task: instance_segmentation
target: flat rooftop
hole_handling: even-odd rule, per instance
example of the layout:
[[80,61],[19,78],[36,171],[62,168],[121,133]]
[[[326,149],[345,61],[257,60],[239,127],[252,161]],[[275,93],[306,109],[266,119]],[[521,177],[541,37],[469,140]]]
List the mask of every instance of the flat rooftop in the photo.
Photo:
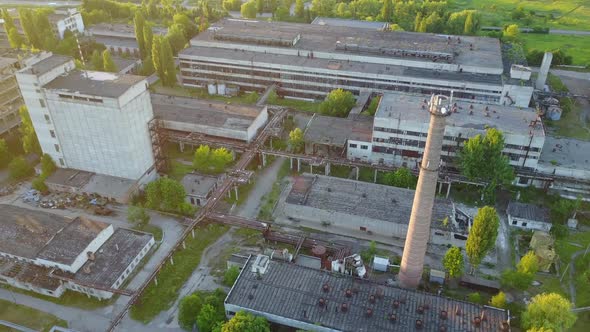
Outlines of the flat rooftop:
[[38,62],[23,69],[20,72],[28,74],[34,74],[39,76],[44,74],[61,65],[73,60],[71,57],[54,54],[44,59],[39,61]]
[[217,178],[213,176],[210,176],[193,173],[189,173],[182,178],[181,182],[187,194],[195,196],[206,197],[210,192],[217,182]]
[[392,31],[375,31],[370,29],[339,25],[328,25],[306,24],[235,19],[224,19],[191,40],[191,45],[196,46],[202,41],[231,44],[256,44],[259,40],[285,42],[285,47],[307,51],[332,53],[363,54],[373,57],[396,57],[413,60],[433,62],[427,57],[408,57],[409,53],[416,52],[424,52],[451,56],[451,63],[469,66],[478,66],[503,70],[499,39],[486,37],[452,36],[438,34]]
[[260,63],[264,63],[334,70],[340,72],[366,73],[380,75],[387,75],[419,78],[427,78],[435,80],[444,80],[490,84],[501,86],[502,80],[500,75],[478,74],[466,72],[435,71],[428,69],[415,68],[398,65],[389,65],[377,63],[343,60],[327,59],[315,57],[311,58],[304,56],[266,53],[244,50],[243,51],[236,48],[219,48],[202,46],[185,48],[179,52],[179,57],[194,56],[219,59],[225,59],[233,61],[248,61],[253,64]]
[[506,212],[513,217],[549,223],[551,222],[550,213],[549,209],[532,204],[516,202],[510,201]]
[[138,42],[134,39],[118,37],[110,36],[105,36],[95,35],[94,38],[96,42],[106,45],[108,47],[112,46],[116,47],[120,47],[123,49],[127,48],[134,49],[138,48]]
[[[522,108],[500,105],[490,105],[464,102],[455,100],[453,103],[457,103],[457,112],[446,118],[446,123],[447,127],[457,127],[484,130],[489,127],[499,129],[506,133],[524,135],[528,135],[533,130],[535,136],[545,136],[543,128],[539,122],[535,127],[528,126],[538,118],[537,112],[530,108]],[[424,126],[424,131],[427,131],[430,118],[427,102],[429,101],[428,97],[410,94],[394,93],[388,93],[383,95],[380,103],[375,115],[375,126],[379,126],[379,118],[392,119],[398,119],[402,121],[411,121]],[[470,110],[474,113],[470,115]],[[487,111],[488,116],[486,116],[486,107]]]
[[549,165],[556,162],[556,166],[586,170],[590,170],[590,142],[567,138],[558,138],[551,136],[547,136],[539,159],[539,163],[545,163]]
[[[135,39],[135,31],[133,25],[125,24],[100,23],[92,25],[88,29],[92,35],[107,36],[126,34],[131,38]],[[160,27],[152,27],[153,35],[165,35],[169,29]]]
[[0,275],[9,278],[13,278],[23,283],[28,283],[41,288],[54,291],[60,287],[61,283],[58,279],[50,277],[49,274],[52,269],[20,261],[0,257]]
[[[292,186],[285,203],[310,207],[330,211],[334,211],[345,214],[402,224],[408,224],[410,219],[411,211],[415,194],[414,190],[326,176],[305,174],[306,175],[294,177]],[[436,198],[433,210],[432,221],[432,227],[438,227],[445,218],[454,219],[453,210],[453,204],[449,199]]]
[[348,140],[354,140],[371,142],[373,121],[372,118],[359,117],[359,119],[354,119],[331,117],[327,116],[315,115],[310,122],[307,127],[304,134],[304,141],[320,144],[344,147]]
[[131,87],[146,79],[146,77],[142,76],[94,71],[89,71],[73,70],[63,75],[44,85],[45,89],[62,92],[104,97],[116,98],[122,95]]
[[80,189],[90,181],[94,174],[90,172],[72,169],[64,168],[57,168],[54,173],[49,176],[46,180],[46,183],[59,186],[70,187],[76,189]]
[[247,130],[250,126],[263,110],[265,106],[253,106],[237,104],[229,104],[208,100],[152,94],[152,103],[154,115],[159,117],[165,121],[197,124],[210,127],[223,128],[235,130]]
[[[363,332],[417,331],[416,321],[421,320],[423,324],[422,331],[439,331],[442,326],[446,327],[446,331],[499,331],[509,317],[505,310],[444,297],[418,291],[404,289],[380,284],[366,280],[305,267],[274,260],[270,261],[266,272],[259,276],[251,270],[256,257],[251,257],[227,297],[225,305],[233,305],[244,309],[325,327],[340,331]],[[478,328],[474,323],[476,317],[481,317],[483,312],[485,319]],[[351,290],[351,297],[346,296],[346,290]],[[324,300],[325,306],[319,306],[320,299]],[[347,310],[341,310],[342,304],[346,304]],[[328,291],[323,290],[324,285],[328,285]],[[424,308],[423,313],[419,313],[419,307]],[[395,320],[389,319],[395,314]],[[398,307],[393,306],[397,300]],[[444,311],[447,319],[442,317]]]
[[106,287],[111,287],[124,272],[147,244],[154,237],[150,234],[123,228],[117,228],[113,234],[95,253],[95,258],[93,261],[89,260],[78,270],[73,279],[77,281],[92,284],[102,285]]
[[380,31],[386,28],[388,23],[384,22],[372,21],[345,19],[335,18],[321,17],[317,16],[311,23],[311,24],[323,26],[330,26],[345,27],[360,28],[376,30]]
[[108,224],[79,217],[72,220],[49,213],[7,205],[0,205],[0,251],[13,255],[33,259],[40,258],[69,265],[79,256],[88,245],[101,231],[109,226]]

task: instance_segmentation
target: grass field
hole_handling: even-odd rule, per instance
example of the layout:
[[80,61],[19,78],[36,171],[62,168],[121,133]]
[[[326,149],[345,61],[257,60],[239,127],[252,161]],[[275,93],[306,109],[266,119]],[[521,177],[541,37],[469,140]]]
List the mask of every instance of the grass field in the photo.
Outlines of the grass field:
[[174,266],[169,262],[161,269],[158,275],[158,284],[150,283],[136,303],[131,308],[131,317],[136,320],[145,323],[150,321],[163,310],[167,310],[174,302],[178,296],[179,290],[199,264],[203,251],[211,244],[227,231],[228,227],[216,224],[212,224],[203,228],[195,229],[195,238],[188,236],[185,243],[186,249],[180,248],[173,256]]
[[[67,327],[67,322],[57,317],[32,308],[10,302],[4,300],[0,300],[0,320],[8,321],[17,324],[33,329],[41,331],[49,331],[51,327],[56,326]],[[0,331],[12,331],[11,329],[5,328],[0,326]]]
[[548,51],[558,49],[564,50],[566,54],[572,56],[573,60],[573,65],[586,65],[590,64],[590,36],[561,35],[541,34],[521,34],[520,37],[524,42],[525,51],[535,49],[543,51]]
[[[547,26],[554,29],[585,30],[590,30],[590,2],[583,0],[473,0],[450,0],[452,9],[476,9],[480,11],[482,15],[482,26],[501,26],[507,23],[515,23],[521,26]],[[530,18],[514,21],[511,15],[520,5]],[[534,15],[529,15],[530,11],[534,11]]]

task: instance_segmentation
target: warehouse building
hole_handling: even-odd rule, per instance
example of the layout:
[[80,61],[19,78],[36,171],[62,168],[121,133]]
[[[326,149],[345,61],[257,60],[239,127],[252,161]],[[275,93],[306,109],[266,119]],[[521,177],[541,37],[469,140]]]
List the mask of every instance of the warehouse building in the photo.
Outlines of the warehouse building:
[[269,322],[299,330],[322,332],[348,331],[352,332],[431,331],[495,331],[506,332],[510,331],[509,314],[507,310],[467,302],[418,291],[398,288],[335,273],[305,267],[276,260],[272,260],[267,256],[249,258],[223,304],[228,318],[241,311],[266,318]]
[[[497,105],[485,105],[460,102],[454,102],[453,110],[454,114],[447,118],[443,145],[442,160],[445,165],[452,167],[454,161],[464,142],[478,134],[485,135],[486,128],[496,128],[503,132],[505,140],[504,154],[508,156],[512,166],[526,170],[535,170],[545,141],[545,133],[543,125],[537,113],[531,109]],[[372,151],[370,159],[371,163],[417,168],[425,146],[430,114],[427,110],[427,100],[421,96],[406,94],[390,93],[382,96],[373,122],[372,141],[362,143],[354,142],[349,142],[349,149],[357,147],[353,145],[365,144]]]
[[112,298],[113,293],[132,272],[139,262],[154,244],[153,235],[126,229],[115,229],[109,224],[80,217],[69,219],[48,213],[6,205],[0,205],[0,279],[1,283],[55,297],[60,297],[66,289],[85,293],[100,299]]
[[161,95],[152,95],[152,101],[155,116],[161,120],[162,127],[169,130],[178,132],[199,134],[214,137],[250,143],[268,121],[267,106],[252,106],[236,104],[229,104],[217,101]]
[[[88,28],[86,35],[90,36],[98,43],[104,44],[106,48],[110,50],[111,54],[125,55],[129,55],[140,59],[139,48],[135,34],[133,25],[114,23],[98,23]],[[153,34],[163,36],[167,34],[167,28],[156,27],[152,27]]]
[[142,182],[147,182],[156,176],[148,123],[153,117],[151,101],[145,77],[130,75],[120,75],[112,73],[76,70],[73,59],[63,56],[47,54],[39,56],[38,61],[21,70],[16,74],[22,94],[28,109],[43,152],[49,154],[59,167],[74,169]]
[[[344,235],[356,234],[361,237],[369,237],[374,234],[395,238],[405,238],[415,193],[414,190],[326,176],[305,174],[293,179],[286,188],[281,196],[276,210],[277,216],[286,217],[289,221],[304,222],[306,226]],[[429,242],[433,244],[454,245],[464,247],[468,231],[469,218],[457,211],[453,202],[447,199],[437,198],[434,205],[431,226],[431,234]]]
[[0,57],[0,136],[15,128],[19,125],[21,120],[18,111],[19,108],[23,103],[22,97],[15,76],[15,72],[20,69],[20,63],[17,58],[7,57]]
[[510,202],[507,208],[508,224],[513,227],[532,230],[539,230],[548,232],[551,230],[552,226],[549,209],[532,204],[516,202]]
[[499,40],[485,37],[452,36],[433,34],[392,31],[380,31],[359,27],[225,19],[192,39],[189,47],[179,53],[180,66],[183,85],[188,87],[203,86],[211,82],[221,82],[239,85],[242,89],[263,91],[269,86],[277,83],[279,92],[291,97],[322,98],[333,89],[340,88],[352,91],[356,95],[369,90],[378,93],[401,91],[425,94],[454,92],[456,98],[478,102],[525,107],[529,104],[533,89],[529,80],[516,69],[505,73]]

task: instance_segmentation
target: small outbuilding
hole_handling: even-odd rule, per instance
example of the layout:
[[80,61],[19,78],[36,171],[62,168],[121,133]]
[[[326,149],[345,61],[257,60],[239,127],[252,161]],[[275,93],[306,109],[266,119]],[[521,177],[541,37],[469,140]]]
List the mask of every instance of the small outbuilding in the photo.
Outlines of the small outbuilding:
[[532,204],[514,202],[510,202],[507,209],[508,220],[510,226],[525,229],[548,231],[551,229],[552,225],[550,218],[549,209]]
[[217,177],[204,175],[193,173],[189,173],[183,177],[181,182],[185,190],[186,194],[186,201],[194,206],[202,206],[206,204],[209,198],[212,193],[216,188],[218,179]]

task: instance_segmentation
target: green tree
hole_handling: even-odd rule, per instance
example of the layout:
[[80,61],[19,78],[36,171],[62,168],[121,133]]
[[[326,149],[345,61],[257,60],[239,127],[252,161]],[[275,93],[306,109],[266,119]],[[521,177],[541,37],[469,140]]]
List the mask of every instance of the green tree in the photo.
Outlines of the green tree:
[[274,16],[276,20],[283,21],[287,20],[290,16],[290,10],[286,6],[280,5],[274,12]]
[[304,0],[296,0],[295,4],[295,8],[294,12],[295,16],[299,18],[303,18],[305,13],[304,2]]
[[36,190],[42,193],[46,193],[48,190],[48,188],[45,182],[43,177],[36,177],[31,183],[31,188]]
[[37,48],[46,50],[50,50],[54,48],[57,43],[56,36],[52,33],[46,33],[53,30],[52,26],[48,18],[48,10],[38,9],[33,13],[34,31],[38,38],[40,43]]
[[47,178],[49,176],[54,173],[57,168],[57,167],[51,156],[48,154],[43,154],[41,160],[41,174],[43,178]]
[[1,169],[7,166],[10,161],[10,156],[9,152],[8,145],[5,139],[0,139],[0,169]]
[[500,291],[499,293],[493,296],[490,300],[490,305],[494,307],[505,309],[507,304],[506,300],[506,296],[504,292]]
[[102,53],[104,71],[109,72],[117,72],[118,70],[116,64],[115,64],[109,51],[105,49]]
[[180,213],[184,207],[186,192],[183,187],[178,181],[168,178],[161,178],[152,182],[147,185],[145,190],[146,194],[146,206],[152,209]]
[[522,316],[522,326],[524,329],[537,328],[537,329],[542,328],[549,329],[556,332],[559,331],[565,331],[572,327],[576,320],[576,315],[571,311],[572,307],[572,303],[557,293],[543,293],[535,296],[528,305],[526,310]]
[[466,252],[472,267],[472,273],[479,265],[487,253],[495,246],[499,225],[499,217],[494,207],[486,206],[479,209],[475,217],[466,242]]
[[231,288],[239,276],[240,272],[239,268],[236,266],[232,266],[225,271],[223,280],[223,284]]
[[513,270],[506,270],[501,273],[500,281],[501,285],[506,288],[514,288],[522,291],[527,290],[530,286],[534,278],[534,274],[528,274]]
[[224,314],[219,312],[213,305],[209,304],[205,304],[200,311],[197,318],[197,323],[200,332],[211,332],[217,324],[219,322],[223,322],[225,318]]
[[412,174],[410,170],[404,167],[401,167],[395,171],[386,173],[384,178],[386,184],[397,187],[404,188],[415,189],[417,182],[417,177]]
[[258,93],[255,91],[248,93],[246,98],[245,101],[245,102],[250,104],[254,104],[258,101],[260,97]]
[[198,28],[194,22],[186,15],[186,14],[180,13],[173,15],[173,23],[182,27],[182,32],[183,30],[185,40],[188,40],[198,33]]
[[91,57],[91,62],[93,70],[102,71],[104,70],[104,66],[103,59],[99,51],[98,50],[94,50]]
[[164,73],[165,80],[163,80],[163,84],[166,86],[172,87],[176,85],[177,81],[176,70],[172,51],[171,47],[169,43],[166,39],[163,39],[161,45],[161,57],[162,65]]
[[16,28],[14,21],[7,8],[3,8],[2,11],[2,18],[4,21],[4,28],[6,33],[8,34],[12,28]]
[[457,278],[461,276],[463,272],[464,266],[464,260],[463,255],[460,248],[454,246],[448,249],[443,259],[443,265],[448,274],[450,278]]
[[382,21],[389,22],[391,21],[392,9],[392,1],[390,0],[383,0],[383,5],[382,5],[380,17]]
[[35,48],[40,49],[42,45],[41,46],[41,41],[38,35],[35,26],[34,12],[30,9],[20,7],[18,11],[20,22],[24,32],[25,36],[31,45]]
[[302,130],[300,128],[296,128],[289,132],[289,145],[290,145],[293,152],[299,152],[302,148],[304,144],[304,139]]
[[264,0],[256,0],[256,8],[258,13],[262,14],[264,11]]
[[137,224],[138,226],[142,227],[148,224],[150,220],[150,216],[149,215],[144,208],[135,206],[129,206],[127,218],[127,220],[131,223]]
[[521,273],[527,274],[534,275],[537,273],[539,266],[539,261],[534,251],[530,251],[524,256],[523,256],[517,265],[517,271]]
[[142,60],[142,64],[140,70],[140,75],[147,76],[149,76],[153,74],[155,70],[154,68],[153,61],[150,54],[150,56],[148,56],[144,59]]
[[19,129],[22,139],[23,149],[25,153],[32,153],[41,154],[41,149],[37,137],[36,133],[26,106],[21,106],[19,109],[19,114],[21,118],[21,125]]
[[33,174],[34,170],[32,166],[21,156],[14,158],[8,165],[9,173],[11,179],[16,180],[21,180]]
[[197,170],[202,171],[206,171],[209,169],[210,157],[210,147],[206,145],[200,145],[196,150],[193,159],[193,167]]
[[146,57],[151,57],[152,52],[153,32],[151,24],[148,23],[143,26],[143,34],[142,32],[144,43],[145,51],[145,55],[142,55],[142,60],[148,58]]
[[515,40],[519,38],[520,33],[518,25],[514,24],[512,24],[507,26],[504,30],[502,35],[503,39],[508,40]]
[[211,152],[210,161],[212,167],[215,172],[221,172],[233,161],[233,157],[231,152],[225,148],[221,147],[221,148],[216,149]]
[[11,47],[16,49],[20,48],[25,44],[25,40],[24,39],[18,32],[16,28],[10,28],[9,32],[8,33],[8,37],[9,43]]
[[257,6],[255,1],[254,0],[250,0],[250,1],[243,3],[241,6],[240,12],[242,17],[251,19],[256,18],[257,10]]
[[463,33],[467,35],[473,34],[475,29],[475,24],[474,20],[473,13],[469,13],[466,18],[465,20],[464,29]]
[[464,145],[459,154],[459,164],[462,174],[471,180],[480,180],[486,184],[481,191],[483,198],[486,203],[494,203],[496,190],[499,185],[509,184],[514,178],[514,173],[509,161],[508,157],[502,154],[504,147],[504,137],[501,131],[491,128],[486,131],[486,136],[477,135],[469,139]]
[[421,21],[420,23],[420,27],[419,31],[421,32],[425,32],[438,33],[443,31],[444,29],[444,22],[442,18],[437,12],[433,12],[428,16]]
[[162,37],[158,35],[154,35],[153,39],[152,48],[152,58],[153,66],[157,75],[162,83],[163,84],[166,78],[164,69],[162,61],[161,51],[162,45]]
[[346,116],[351,109],[355,106],[356,102],[354,95],[349,91],[341,89],[336,89],[331,91],[323,102],[319,105],[319,109],[320,113],[335,116]]
[[181,327],[186,330],[192,330],[197,321],[198,314],[203,306],[203,300],[199,295],[195,294],[190,295],[185,297],[180,301],[179,306],[178,322]]
[[483,299],[480,293],[476,292],[474,292],[467,295],[467,298],[469,302],[481,304],[483,301]]
[[139,10],[135,12],[134,21],[134,28],[136,40],[138,44],[139,49],[141,58],[144,59],[148,54],[148,49],[146,48],[146,44],[144,34],[144,30],[146,25],[145,18],[142,11]]
[[229,321],[224,324],[221,330],[223,332],[270,332],[270,327],[268,322],[265,318],[251,315],[252,314],[241,311],[229,320]]

